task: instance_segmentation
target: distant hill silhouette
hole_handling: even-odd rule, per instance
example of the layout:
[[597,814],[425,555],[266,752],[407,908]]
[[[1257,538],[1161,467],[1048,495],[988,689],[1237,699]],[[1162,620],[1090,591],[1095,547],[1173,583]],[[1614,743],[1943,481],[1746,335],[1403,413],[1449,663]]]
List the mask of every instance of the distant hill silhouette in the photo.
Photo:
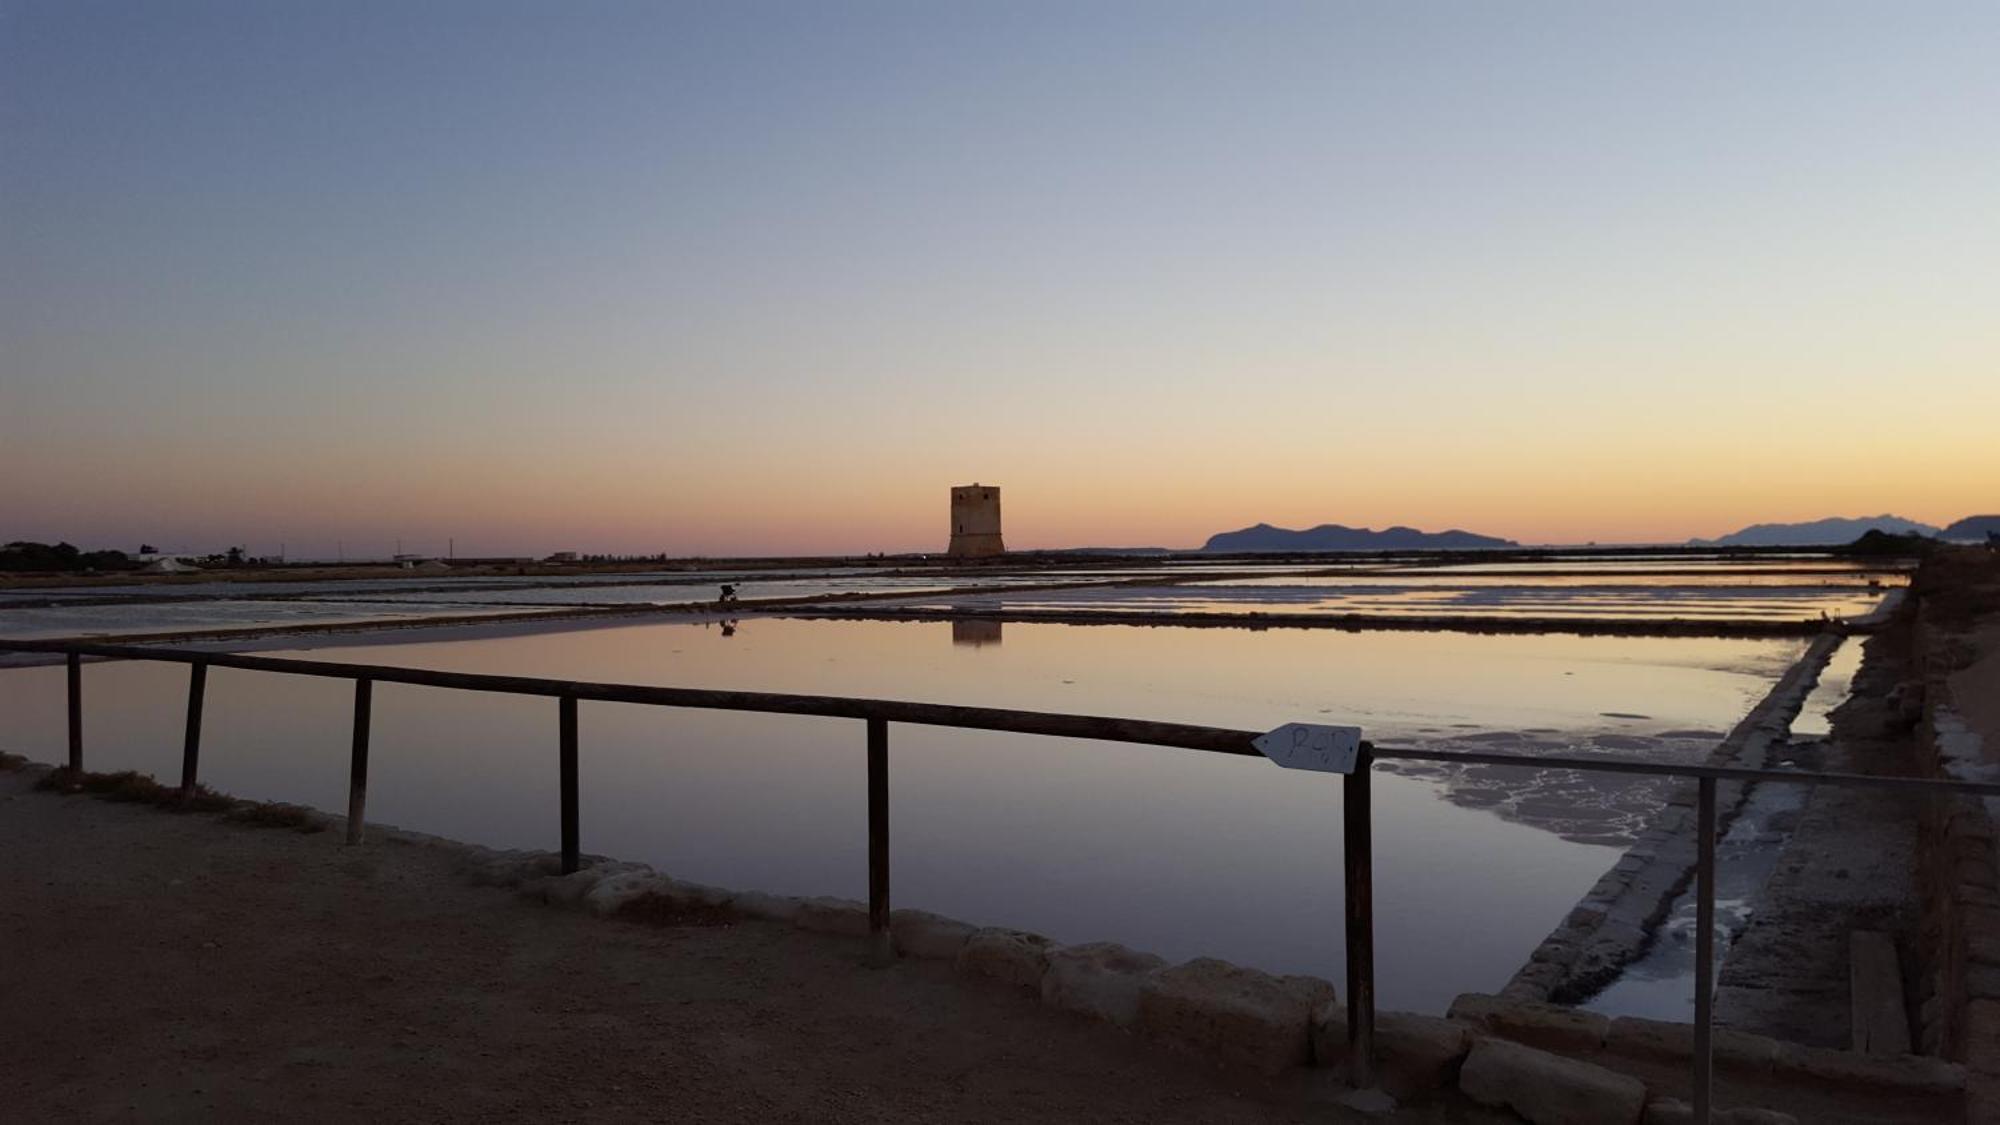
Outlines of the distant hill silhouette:
[[1989,535],[2000,534],[2000,515],[1977,515],[1961,519],[1945,527],[1938,537],[1948,540],[1976,542],[1984,542]]
[[1842,554],[1863,557],[1924,557],[1940,547],[1937,539],[1919,534],[1891,534],[1871,529],[1853,543],[1839,549]]
[[1935,536],[1940,533],[1937,527],[1886,514],[1873,517],[1846,518],[1836,517],[1809,522],[1785,524],[1775,523],[1753,525],[1716,539],[1693,539],[1688,542],[1694,546],[1750,547],[1842,545],[1854,542],[1870,531],[1879,531],[1888,535],[1911,535]]
[[1203,552],[1216,553],[1505,548],[1519,546],[1513,541],[1454,529],[1434,533],[1403,526],[1390,527],[1379,531],[1328,524],[1302,530],[1286,529],[1259,522],[1256,526],[1211,536],[1202,548]]

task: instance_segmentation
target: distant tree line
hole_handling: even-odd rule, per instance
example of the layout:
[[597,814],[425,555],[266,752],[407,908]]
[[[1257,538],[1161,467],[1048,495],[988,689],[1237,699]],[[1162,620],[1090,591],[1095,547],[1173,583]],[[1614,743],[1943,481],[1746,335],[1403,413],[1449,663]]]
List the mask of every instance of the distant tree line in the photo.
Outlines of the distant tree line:
[[38,542],[14,541],[0,547],[0,572],[72,572],[88,570],[128,570],[138,565],[126,553],[118,550],[81,551],[71,543],[63,542],[52,545]]
[[[0,572],[49,572],[120,571],[137,569],[142,561],[118,550],[83,551],[68,542],[53,544],[25,541],[12,541],[0,547]],[[202,568],[239,567],[247,565],[266,565],[272,560],[250,558],[242,546],[232,546],[225,551],[202,556],[195,560]],[[139,549],[143,557],[158,553],[148,544]]]

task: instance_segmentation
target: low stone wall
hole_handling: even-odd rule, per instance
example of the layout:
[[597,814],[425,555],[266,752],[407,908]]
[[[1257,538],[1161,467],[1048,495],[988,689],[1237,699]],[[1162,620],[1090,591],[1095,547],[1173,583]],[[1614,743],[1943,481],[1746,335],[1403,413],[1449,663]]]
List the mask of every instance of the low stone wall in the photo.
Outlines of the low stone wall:
[[[996,982],[1052,1008],[1110,1025],[1178,1051],[1272,1076],[1307,1070],[1318,1098],[1367,1106],[1348,1089],[1347,1014],[1331,983],[1314,977],[1274,975],[1206,957],[1178,964],[1110,942],[1063,946],[1041,935],[968,923],[918,910],[895,910],[890,915],[890,941],[896,956],[949,962],[963,976]],[[1468,994],[1444,1017],[1380,1011],[1377,1017],[1377,1087],[1395,1098],[1420,1101],[1450,1091],[1544,1125],[1645,1125],[1686,1120],[1693,1029],[1687,1025],[1605,1017],[1555,1005]],[[1714,1045],[1726,1122],[1961,1121],[1965,1072],[1952,1064],[1921,1058],[1890,1059],[1803,1047],[1718,1029]],[[862,940],[869,935],[866,905],[846,899],[775,896],[683,882],[639,865],[596,858],[579,873],[560,875],[554,855],[465,848],[467,873],[478,882],[515,888],[525,899],[609,916],[669,917],[719,911]],[[1810,1109],[1799,1118],[1766,1106]]]
[[[1204,957],[1173,967],[1157,956],[1106,942],[1063,947],[1040,935],[1005,928],[979,927],[921,910],[895,910],[890,915],[890,941],[898,956],[950,961],[959,973],[1012,986],[1052,1007],[1126,1029],[1162,1043],[1273,1075],[1312,1062],[1312,1028],[1316,1011],[1334,1000],[1334,985],[1314,977],[1275,975]],[[467,849],[467,872],[477,883],[513,887],[526,899],[606,915],[665,915],[716,909],[818,932],[856,937],[869,936],[867,905],[839,898],[799,898],[730,890],[676,880],[641,865],[598,859],[571,875],[558,874],[553,855]]]
[[[1994,843],[2000,838],[2000,799],[1958,797],[1926,801],[1921,814],[1917,872],[1923,907],[1921,964],[1917,989],[1919,1050],[1966,1063],[1973,1121],[2000,1121],[2000,856]],[[1923,625],[1918,633],[1921,679],[1900,685],[1898,695],[1905,713],[1921,714],[1917,730],[1926,768],[1933,776],[1975,781],[2000,780],[1981,737],[1960,719],[1951,694],[1950,675],[1967,657],[1961,637]]]
[[[1515,1000],[1581,1002],[1615,979],[1624,966],[1643,954],[1676,898],[1692,883],[1697,859],[1697,785],[1692,780],[1677,781],[1667,803],[1639,838],[1538,947],[1502,992]],[[1763,768],[1773,748],[1785,745],[1791,724],[1844,636],[1829,632],[1817,638],[1771,690],[1712,751],[1705,764]],[[1726,782],[1717,787],[1717,833],[1724,832],[1743,802],[1744,786]]]
[[[1764,1113],[1779,1109],[1804,1121],[1876,1121],[1955,1122],[1966,1120],[1967,1070],[1953,1062],[1915,1055],[1888,1056],[1810,1047],[1724,1028],[1712,1030],[1711,1053],[1717,1105]],[[1655,1106],[1685,1102],[1691,1095],[1694,1027],[1686,1024],[1631,1017],[1610,1017],[1553,1004],[1515,1001],[1504,997],[1466,994],[1453,1003],[1449,1017],[1484,1034],[1602,1069],[1644,1085]],[[1659,1120],[1685,1120],[1668,1105]],[[1738,1120],[1774,1120],[1753,1114]]]

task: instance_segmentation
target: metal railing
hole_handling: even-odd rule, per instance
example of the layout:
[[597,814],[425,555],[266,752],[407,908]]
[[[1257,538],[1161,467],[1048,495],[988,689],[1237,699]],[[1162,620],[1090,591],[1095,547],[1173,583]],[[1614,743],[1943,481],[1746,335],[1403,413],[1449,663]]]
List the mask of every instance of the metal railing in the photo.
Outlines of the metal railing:
[[[570,874],[580,867],[577,712],[581,700],[675,707],[859,719],[866,723],[870,934],[888,940],[890,889],[887,731],[890,722],[1133,743],[1260,758],[1251,741],[1264,732],[1132,719],[859,698],[677,688],[492,675],[179,649],[57,641],[0,640],[0,650],[60,654],[67,659],[68,768],[82,772],[82,658],[183,663],[190,666],[181,783],[183,794],[196,787],[207,668],[212,666],[353,681],[355,685],[347,839],[353,845],[363,838],[373,683],[381,682],[558,699],[558,772],[561,870]],[[1629,761],[1554,755],[1520,755],[1381,747],[1363,741],[1354,770],[1342,779],[1349,1081],[1364,1089],[1375,1082],[1371,771],[1374,760],[1530,767],[1685,778],[1697,780],[1697,894],[1696,1007],[1692,1069],[1694,1119],[1707,1123],[1712,1109],[1716,791],[1719,782],[1831,785],[1942,795],[2000,796],[2000,783]]]

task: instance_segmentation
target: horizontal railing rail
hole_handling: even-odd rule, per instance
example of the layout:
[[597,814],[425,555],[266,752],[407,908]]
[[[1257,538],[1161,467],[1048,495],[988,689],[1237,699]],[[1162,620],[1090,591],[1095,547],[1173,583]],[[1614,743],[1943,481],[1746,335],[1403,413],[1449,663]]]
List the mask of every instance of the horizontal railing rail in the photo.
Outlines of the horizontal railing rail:
[[1186,724],[1106,717],[863,698],[666,687],[459,672],[145,646],[0,639],[0,649],[118,660],[156,661],[353,680],[363,680],[485,692],[660,706],[858,719],[1149,744],[1246,756],[1259,756],[1250,741],[1260,733]]
[[[363,840],[373,684],[385,683],[554,698],[558,701],[558,777],[563,872],[580,868],[578,703],[584,701],[864,720],[866,725],[870,931],[887,948],[889,916],[888,723],[894,723],[1143,744],[1239,756],[1262,756],[1252,742],[1264,732],[1136,719],[864,698],[681,688],[512,676],[124,644],[0,639],[0,650],[62,655],[67,665],[68,768],[82,771],[82,667],[85,658],[176,663],[190,665],[181,783],[184,794],[196,786],[207,669],[217,667],[345,680],[355,683],[347,842]],[[1550,768],[1693,779],[1697,784],[1697,897],[1696,1006],[1693,1085],[1695,1121],[1709,1121],[1712,1101],[1711,1057],[1717,784],[1722,782],[1826,785],[1884,789],[1931,795],[2000,796],[2000,782],[1751,768],[1595,757],[1449,751],[1379,746],[1363,741],[1354,770],[1342,782],[1350,1082],[1361,1087],[1374,1084],[1374,1014],[1371,775],[1373,762],[1401,760],[1448,764]]]

